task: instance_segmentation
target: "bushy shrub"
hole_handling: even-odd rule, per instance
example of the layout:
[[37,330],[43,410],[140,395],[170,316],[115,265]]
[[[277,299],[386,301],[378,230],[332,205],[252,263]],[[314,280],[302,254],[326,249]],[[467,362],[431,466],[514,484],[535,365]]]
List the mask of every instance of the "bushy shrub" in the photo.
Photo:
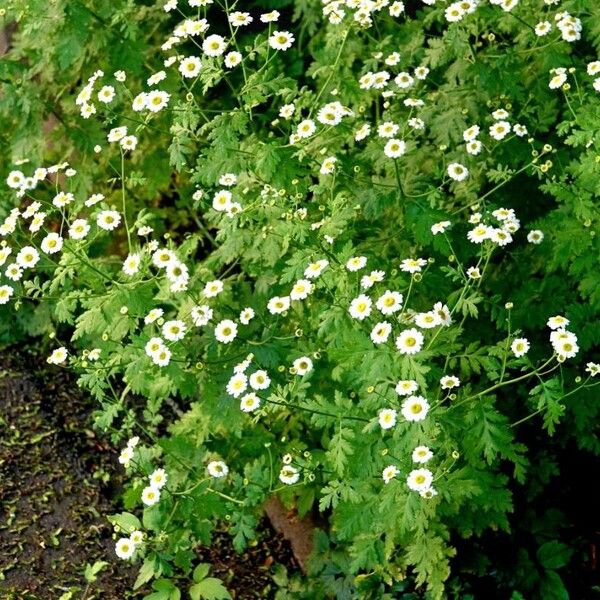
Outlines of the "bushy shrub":
[[[592,0],[406,1],[292,1],[236,2],[171,0],[162,6],[96,2],[13,2],[6,15],[16,23],[10,55],[1,65],[4,142],[12,154],[3,201],[0,298],[6,338],[22,330],[50,339],[49,362],[74,369],[98,406],[94,423],[122,447],[120,461],[132,476],[121,513],[110,518],[119,532],[117,555],[140,562],[137,588],[155,579],[150,599],[211,597],[204,567],[192,579],[197,544],[210,544],[212,528],[225,522],[239,551],[251,541],[264,501],[275,494],[301,514],[319,510],[329,525],[319,536],[311,572],[313,596],[380,598],[404,591],[407,573],[434,598],[443,596],[457,539],[479,536],[490,529],[510,530],[514,490],[529,484],[536,468],[519,431],[529,422],[597,454],[594,346],[599,342],[598,195],[600,107],[600,18]],[[564,588],[557,570],[568,562],[569,549],[555,539],[541,539],[539,580],[515,583],[515,591],[562,598]]]

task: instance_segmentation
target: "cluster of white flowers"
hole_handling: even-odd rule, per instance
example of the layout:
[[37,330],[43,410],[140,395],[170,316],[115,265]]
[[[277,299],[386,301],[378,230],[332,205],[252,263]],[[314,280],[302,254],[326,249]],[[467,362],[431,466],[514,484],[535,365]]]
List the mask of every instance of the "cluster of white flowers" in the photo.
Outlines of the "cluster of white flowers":
[[125,448],[121,452],[118,459],[119,463],[123,465],[125,468],[129,467],[130,463],[134,456],[135,447],[139,444],[139,437],[135,436],[128,440]]
[[[223,189],[216,192],[213,198],[212,205],[213,209],[219,212],[224,212],[227,216],[231,218],[242,211],[242,207],[240,203],[236,201],[233,201],[233,196],[231,190]],[[237,182],[237,177],[232,174],[226,174],[233,179],[234,177]],[[220,178],[222,182],[225,176]],[[226,180],[230,182],[230,179]]]
[[115,545],[115,552],[118,558],[126,560],[132,557],[135,553],[137,548],[143,543],[144,537],[143,533],[139,530],[135,530],[130,533],[129,537],[123,537],[118,540]]
[[555,353],[558,355],[559,360],[563,361],[568,358],[574,358],[579,351],[577,336],[565,328],[569,325],[569,320],[559,314],[548,319],[547,326],[551,329],[550,340]]
[[[432,498],[438,494],[433,485],[433,474],[429,469],[423,468],[414,469],[407,475],[406,482],[410,489],[419,493],[421,497],[428,499]],[[425,446],[418,446],[413,452],[412,456],[413,462],[422,464],[427,462],[434,456],[429,448]],[[382,471],[382,479],[386,485],[400,474],[400,470],[394,465],[389,465]]]
[[[189,271],[186,265],[178,259],[175,252],[167,248],[156,248],[157,244],[147,244],[146,247],[149,252],[152,252],[151,259],[152,264],[160,270],[164,270],[165,276],[170,285],[170,291],[175,293],[187,290],[189,279]],[[128,274],[132,274],[136,273],[139,267],[139,257],[133,259],[134,263]]]
[[596,91],[600,93],[600,60],[596,60],[588,63],[587,68],[587,74],[595,78],[593,82],[593,86]]
[[[79,93],[75,101],[76,105],[80,107],[81,116],[86,119],[96,112],[96,105],[92,102],[95,83],[99,78],[104,76],[104,72],[98,69],[88,80],[87,84],[84,87]],[[111,102],[114,95],[114,88],[111,92],[108,87],[102,89],[100,94],[98,96],[99,101],[106,102],[109,97]]]
[[504,11],[509,12],[519,4],[519,0],[490,0],[490,3],[494,5],[500,6]]
[[156,469],[149,477],[149,485],[142,490],[141,498],[143,503],[147,506],[151,506],[159,502],[162,488],[166,485],[168,476],[164,469]]
[[[478,6],[480,0],[460,0],[449,4],[445,10],[445,17],[447,21],[451,23],[461,21],[465,16],[474,12]],[[501,4],[506,4],[508,0],[504,0]],[[491,3],[497,3],[493,0],[490,0]]]
[[571,16],[567,11],[556,13],[555,17],[556,25],[561,33],[562,39],[568,42],[574,42],[581,39],[582,24],[579,18]]
[[[245,412],[252,412],[259,408],[261,404],[261,399],[256,392],[260,392],[268,389],[271,384],[271,380],[267,372],[261,369],[255,371],[248,376],[246,373],[254,357],[251,353],[246,359],[234,367],[234,373],[227,385],[226,390],[228,394],[237,399],[241,396],[240,405],[240,409]],[[248,386],[252,390],[247,392]]]
[[381,0],[323,0],[323,14],[331,24],[337,25],[343,22],[347,17],[351,19],[360,26],[365,28],[369,28],[374,24],[373,15],[387,7],[390,16],[397,17],[401,15],[405,9],[403,1]]
[[517,232],[520,228],[520,222],[515,213],[514,209],[499,208],[491,212],[490,216],[494,218],[499,226],[495,226],[491,224],[487,224],[482,221],[483,217],[482,213],[476,211],[472,213],[468,222],[476,226],[468,232],[467,237],[473,244],[480,244],[487,240],[501,247],[507,245],[513,241],[513,234]]

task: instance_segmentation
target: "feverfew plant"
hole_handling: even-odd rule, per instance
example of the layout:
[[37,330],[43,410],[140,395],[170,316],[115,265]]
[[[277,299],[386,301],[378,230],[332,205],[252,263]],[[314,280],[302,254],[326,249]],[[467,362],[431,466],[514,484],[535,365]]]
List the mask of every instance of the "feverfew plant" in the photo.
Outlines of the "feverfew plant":
[[[264,12],[239,2],[171,1],[143,9],[153,26],[135,22],[137,41],[120,62],[102,47],[80,65],[89,75],[55,106],[68,131],[50,164],[14,143],[19,160],[7,167],[0,228],[0,301],[4,312],[50,338],[48,363],[77,372],[79,385],[96,401],[95,426],[111,435],[129,480],[124,512],[114,516],[116,557],[140,564],[136,589],[156,578],[164,590],[188,589],[197,546],[210,543],[214,527],[226,525],[239,552],[253,539],[264,502],[275,495],[302,514],[318,510],[328,525],[310,572],[318,596],[382,598],[409,574],[435,598],[443,597],[457,538],[479,535],[489,528],[509,530],[513,487],[526,484],[530,470],[527,446],[520,439],[521,425],[532,422],[552,436],[564,420],[582,445],[600,450],[578,414],[593,419],[599,410],[588,398],[600,368],[590,353],[600,339],[600,328],[588,324],[600,313],[599,278],[588,257],[598,255],[597,206],[600,23],[576,2],[549,3],[538,0],[423,2],[417,7],[389,1],[264,2]],[[119,4],[79,18],[124,23],[133,7]]]

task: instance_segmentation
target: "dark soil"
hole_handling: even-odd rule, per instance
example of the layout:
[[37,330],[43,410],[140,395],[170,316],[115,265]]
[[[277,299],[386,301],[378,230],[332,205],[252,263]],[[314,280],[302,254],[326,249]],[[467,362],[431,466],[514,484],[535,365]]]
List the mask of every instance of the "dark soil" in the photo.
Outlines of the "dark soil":
[[88,589],[86,598],[125,599],[135,576],[134,570],[120,561],[115,560],[111,526],[105,517],[114,511],[113,495],[117,480],[107,485],[108,477],[115,477],[116,453],[101,442],[93,432],[86,428],[90,409],[69,375],[59,369],[49,367],[42,359],[26,353],[4,350],[0,357],[0,597],[4,599],[57,599],[68,591],[73,592],[73,598],[82,598],[87,585],[83,575],[86,564],[102,560],[108,563]]
[[289,544],[282,536],[275,533],[269,521],[264,518],[259,527],[259,536],[256,545],[249,547],[243,554],[237,554],[231,543],[231,537],[226,533],[215,533],[214,542],[211,547],[203,547],[197,552],[200,562],[212,563],[211,575],[221,579],[233,598],[246,600],[255,599],[273,598],[277,588],[273,580],[273,569],[278,564],[285,565],[289,571],[299,569]]
[[[63,595],[74,600],[122,600],[143,596],[142,590],[135,594],[130,593],[138,568],[115,558],[112,528],[105,516],[119,511],[120,479],[116,451],[89,428],[91,403],[78,389],[72,376],[66,371],[47,365],[44,359],[27,350],[7,350],[0,351],[0,599],[5,600],[58,600]],[[227,534],[216,534],[212,547],[198,549],[199,562],[212,563],[211,575],[221,578],[235,599],[274,598],[276,589],[273,579],[276,565],[284,565],[288,571],[298,571],[298,566],[288,542],[265,519],[260,526],[256,543],[241,555],[236,553]],[[105,560],[106,565],[93,583],[87,584],[84,577],[85,565]]]

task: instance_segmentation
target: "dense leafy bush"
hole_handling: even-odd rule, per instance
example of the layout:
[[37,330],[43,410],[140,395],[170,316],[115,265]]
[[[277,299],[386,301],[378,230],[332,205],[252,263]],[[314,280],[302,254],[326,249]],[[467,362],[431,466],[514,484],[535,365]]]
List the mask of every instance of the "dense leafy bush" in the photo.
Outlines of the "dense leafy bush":
[[[555,473],[553,458],[539,448],[558,431],[562,442],[597,454],[594,347],[600,339],[598,207],[600,156],[600,17],[592,0],[345,1],[170,2],[162,6],[116,2],[12,2],[5,16],[14,26],[11,52],[1,65],[6,187],[3,196],[1,303],[5,339],[42,333],[49,342],[49,362],[73,368],[98,405],[95,422],[122,450],[120,461],[132,476],[123,513],[110,517],[118,530],[117,555],[140,562],[137,588],[155,579],[149,599],[220,597],[221,590],[202,565],[192,578],[195,545],[209,543],[216,523],[227,523],[238,550],[250,542],[264,500],[276,494],[302,514],[318,510],[329,524],[317,538],[309,597],[396,597],[407,589],[407,573],[434,598],[443,596],[456,546],[495,530],[510,530],[515,493],[537,497]],[[551,524],[539,530],[537,557],[521,552],[518,572],[503,584],[515,596],[566,597],[560,574],[574,550],[558,540]]]

